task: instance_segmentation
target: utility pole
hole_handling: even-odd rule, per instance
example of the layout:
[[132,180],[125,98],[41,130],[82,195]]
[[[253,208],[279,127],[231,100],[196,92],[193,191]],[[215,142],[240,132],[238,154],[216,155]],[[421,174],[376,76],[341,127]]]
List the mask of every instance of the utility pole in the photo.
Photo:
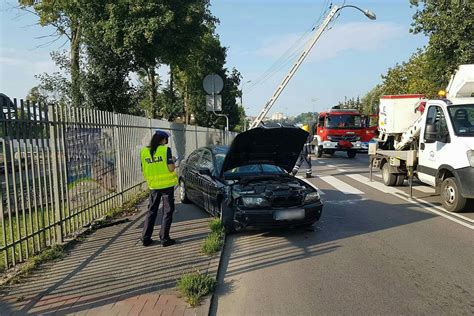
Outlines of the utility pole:
[[258,126],[263,120],[280,95],[296,72],[311,50],[326,28],[338,11],[342,9],[347,7],[351,7],[356,9],[364,13],[369,19],[375,20],[375,14],[368,10],[363,10],[355,6],[351,5],[345,5],[341,7],[334,6],[316,32],[311,40],[308,44],[303,50],[301,54],[286,76],[282,81],[272,96],[255,119],[250,126],[250,129]]

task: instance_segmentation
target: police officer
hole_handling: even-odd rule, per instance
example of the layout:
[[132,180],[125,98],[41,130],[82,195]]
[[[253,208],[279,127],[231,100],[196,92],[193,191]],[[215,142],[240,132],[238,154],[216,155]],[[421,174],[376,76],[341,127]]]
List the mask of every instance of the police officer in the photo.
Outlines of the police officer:
[[[305,143],[302,151],[292,171],[293,176],[294,174],[295,176],[304,162],[308,167],[308,169],[306,169],[306,178],[311,178],[312,176],[312,164],[310,154],[311,154],[312,138],[311,134],[310,133]],[[304,125],[303,128],[307,133],[309,131],[309,127],[306,125]]]
[[141,161],[143,174],[150,190],[150,197],[142,234],[142,240],[143,246],[149,246],[153,241],[151,238],[161,199],[163,198],[163,214],[160,233],[160,240],[163,248],[174,244],[175,240],[171,239],[169,234],[173,215],[175,209],[174,198],[174,186],[178,184],[178,179],[175,170],[175,158],[172,156],[170,147],[165,146],[168,142],[169,135],[166,131],[156,130],[152,138],[148,147],[142,148],[141,153]]

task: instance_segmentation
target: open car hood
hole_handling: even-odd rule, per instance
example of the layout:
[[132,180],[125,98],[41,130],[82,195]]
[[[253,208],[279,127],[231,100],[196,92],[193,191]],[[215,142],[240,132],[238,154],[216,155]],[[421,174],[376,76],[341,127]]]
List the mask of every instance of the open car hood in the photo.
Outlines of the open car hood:
[[227,171],[240,166],[254,164],[269,164],[278,166],[289,172],[292,170],[305,143],[309,135],[305,130],[295,127],[257,127],[237,135],[230,146],[225,158],[221,171],[221,176]]

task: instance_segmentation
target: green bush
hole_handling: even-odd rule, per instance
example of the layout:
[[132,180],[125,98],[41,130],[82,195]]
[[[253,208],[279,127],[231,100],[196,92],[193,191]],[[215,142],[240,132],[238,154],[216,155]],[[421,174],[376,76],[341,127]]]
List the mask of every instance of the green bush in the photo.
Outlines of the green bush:
[[187,302],[192,306],[197,306],[200,302],[202,298],[214,290],[216,283],[214,279],[207,275],[201,274],[200,272],[196,271],[197,272],[187,273],[181,276],[177,283],[177,287],[181,294],[185,297]]

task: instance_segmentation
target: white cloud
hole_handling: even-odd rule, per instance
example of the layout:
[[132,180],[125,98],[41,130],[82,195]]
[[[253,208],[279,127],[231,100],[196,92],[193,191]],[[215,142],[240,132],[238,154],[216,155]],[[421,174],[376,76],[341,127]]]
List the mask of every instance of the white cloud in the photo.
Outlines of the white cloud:
[[[345,51],[374,51],[380,47],[386,42],[403,35],[406,31],[403,26],[392,23],[383,23],[355,22],[338,25],[323,34],[316,44],[307,60],[312,62],[330,59]],[[278,58],[290,48],[290,52],[297,56],[305,43],[297,42],[301,36],[300,34],[288,34],[277,37],[273,37],[268,39],[261,48],[254,53],[259,57],[272,58]],[[310,37],[305,37],[306,42]]]
[[26,58],[13,57],[3,55],[5,56],[0,56],[0,67],[6,66],[11,67],[15,67],[19,68],[24,71],[27,71],[33,75],[45,72],[53,72],[58,70],[57,66],[56,66],[52,60],[33,60]]

